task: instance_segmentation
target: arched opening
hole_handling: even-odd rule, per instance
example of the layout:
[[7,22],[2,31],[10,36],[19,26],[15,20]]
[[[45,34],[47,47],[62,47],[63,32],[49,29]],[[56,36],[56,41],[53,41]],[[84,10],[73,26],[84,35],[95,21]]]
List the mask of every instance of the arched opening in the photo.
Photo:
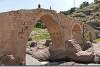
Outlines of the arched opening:
[[[44,60],[49,60],[50,58],[49,59],[50,55],[49,49],[51,46],[52,50],[54,48],[55,50],[55,48],[60,46],[61,44],[60,45],[61,42],[59,44],[59,40],[62,41],[60,40],[61,38],[60,27],[59,26],[49,15],[45,15],[43,16],[38,19],[37,18],[35,23],[34,21],[34,23],[31,27],[30,33],[31,32],[32,34],[32,30],[37,31],[35,34],[35,36],[34,34],[32,40],[31,38],[26,40],[30,41],[34,41],[30,44],[29,42],[30,46],[27,46],[26,50],[27,53],[27,50],[30,55],[31,53],[31,57],[32,56],[36,59],[41,60],[39,61]],[[42,41],[42,44],[38,44],[40,40],[40,43]],[[26,57],[26,65],[27,63],[27,55]],[[32,47],[31,51],[30,49],[27,49],[28,48]],[[36,28],[32,29],[34,28],[32,27],[38,27]],[[44,43],[42,40],[45,40]],[[29,33],[28,33],[29,35],[31,34]],[[41,35],[36,35],[39,34]]]
[[[43,64],[41,63],[45,61],[46,63],[49,58],[49,46],[52,45],[52,42],[50,38],[50,35],[46,26],[43,21],[40,20],[39,19],[33,28],[31,33],[30,34],[26,47],[26,53],[27,51],[26,56],[26,65],[38,65],[40,64],[38,63]],[[34,64],[34,63],[34,59],[37,59],[35,61],[39,62],[36,64]],[[30,56],[30,60],[29,58]],[[30,62],[31,61],[33,62]]]

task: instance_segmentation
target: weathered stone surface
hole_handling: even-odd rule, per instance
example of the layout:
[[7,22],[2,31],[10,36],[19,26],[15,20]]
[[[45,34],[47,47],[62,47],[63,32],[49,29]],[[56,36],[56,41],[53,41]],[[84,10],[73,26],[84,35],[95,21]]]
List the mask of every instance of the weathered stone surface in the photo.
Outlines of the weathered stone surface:
[[22,62],[19,61],[21,60],[13,55],[3,55],[5,56],[1,56],[0,59],[0,65],[23,65]]
[[[88,50],[84,51],[83,52],[79,44],[74,40],[68,40],[69,41],[66,41],[67,46],[68,45],[69,52],[72,52],[68,54],[68,52],[65,53],[67,54],[64,54],[68,56],[65,56],[71,58],[71,60],[75,60],[74,61],[87,63],[90,62],[94,62],[94,55],[92,50],[91,49],[90,47]],[[67,51],[68,51],[68,50],[67,49]]]
[[49,50],[49,48],[38,49],[37,47],[33,48],[32,49],[32,56],[37,59],[41,61],[46,60],[48,60],[50,55]]
[[76,52],[77,58],[75,61],[84,62],[85,63],[94,62],[94,56],[92,52],[80,51],[77,53]]
[[[30,10],[24,10],[12,11],[8,12],[0,13],[0,54],[8,52],[10,50],[15,56],[20,57],[20,58],[23,63],[23,61],[25,62],[26,45],[25,44],[27,43],[29,35],[32,30],[33,26],[35,25],[38,20],[42,20],[45,24],[48,29],[48,31],[49,31],[52,43],[52,45],[50,45],[50,50],[49,48],[50,53],[50,57],[52,57],[54,59],[59,59],[63,58],[69,54],[70,54],[69,56],[75,54],[73,51],[77,51],[79,49],[74,48],[73,50],[69,49],[68,45],[65,44],[66,39],[67,40],[74,39],[79,43],[76,45],[80,45],[78,44],[82,43],[82,24],[80,24],[80,22],[70,17],[66,17],[65,15],[56,13],[56,12],[52,10],[42,9],[37,9],[33,10],[34,9]],[[44,55],[45,53],[45,51],[42,52]],[[39,50],[37,53],[37,55],[39,51],[40,54],[40,52]],[[48,52],[48,50],[46,50],[46,52]],[[44,58],[44,57],[45,56],[41,57]],[[48,56],[45,57],[48,58]],[[46,53],[46,54],[47,55],[48,53]],[[75,47],[74,45],[73,47]],[[3,49],[3,53],[2,51]],[[38,55],[40,56],[42,55]],[[33,52],[34,54],[34,51]]]
[[66,46],[67,44],[69,49],[70,47],[70,50],[74,51],[75,53],[81,51],[82,51],[81,46],[77,43],[78,42],[73,39],[71,40],[66,41]]

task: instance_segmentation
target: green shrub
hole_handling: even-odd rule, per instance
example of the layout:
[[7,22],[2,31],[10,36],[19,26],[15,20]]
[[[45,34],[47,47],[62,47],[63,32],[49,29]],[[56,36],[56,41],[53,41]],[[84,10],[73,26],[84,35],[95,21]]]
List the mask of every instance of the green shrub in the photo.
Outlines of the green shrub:
[[81,12],[79,13],[74,13],[73,16],[76,17],[83,17],[87,16],[83,13]]
[[40,19],[35,26],[37,28],[42,28],[42,29],[47,27],[45,25]]
[[100,3],[100,0],[94,0],[94,2],[97,3],[95,4]]

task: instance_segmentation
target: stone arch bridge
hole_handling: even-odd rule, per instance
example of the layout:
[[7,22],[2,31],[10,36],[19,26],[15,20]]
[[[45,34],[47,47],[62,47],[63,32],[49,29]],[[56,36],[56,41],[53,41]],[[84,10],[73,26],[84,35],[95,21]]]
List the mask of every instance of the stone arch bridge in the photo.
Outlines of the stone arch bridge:
[[[51,39],[53,43],[52,47],[51,45],[50,48],[51,56],[53,59],[57,59],[62,58],[66,55],[65,54],[71,57],[74,54],[80,50],[80,48],[75,48],[75,46],[70,45],[70,42],[68,43],[67,41],[70,40],[75,39],[76,42],[77,40],[77,45],[81,44],[83,43],[82,38],[82,23],[81,25],[79,21],[73,19],[73,18],[66,16],[62,14],[59,14],[52,10],[42,9],[34,9],[30,10],[22,10],[12,11],[8,12],[0,13],[0,55],[7,54],[11,53],[18,57],[23,61],[25,61],[25,54],[26,44],[28,40],[29,34],[31,33],[32,29],[38,20],[42,20],[45,24],[46,25],[51,37]],[[70,48],[68,47],[70,46],[73,46]],[[80,45],[81,47],[82,49],[82,46]],[[67,43],[66,45],[66,41]],[[69,44],[69,46],[67,45]],[[62,56],[59,56],[60,55]]]

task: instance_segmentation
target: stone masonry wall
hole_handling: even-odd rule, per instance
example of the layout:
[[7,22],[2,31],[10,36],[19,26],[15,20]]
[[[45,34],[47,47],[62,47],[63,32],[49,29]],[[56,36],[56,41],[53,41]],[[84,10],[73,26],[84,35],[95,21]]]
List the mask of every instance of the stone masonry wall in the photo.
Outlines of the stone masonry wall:
[[[53,58],[62,58],[65,56],[60,56],[58,55],[65,54],[67,48],[68,49],[69,49],[67,44],[66,46],[65,42],[68,40],[73,39],[74,39],[73,36],[72,32],[73,32],[72,30],[74,25],[77,24],[78,24],[80,29],[78,30],[79,34],[80,35],[74,35],[77,37],[76,40],[81,38],[81,30],[82,32],[81,25],[78,23],[80,22],[72,19],[73,18],[67,17],[61,14],[57,14],[56,12],[52,10],[42,9],[37,9],[33,10],[23,10],[13,11],[2,13],[0,13],[0,56],[2,56],[6,54],[12,54],[19,58],[21,62],[25,62],[25,56],[26,44],[28,40],[29,34],[31,33],[32,29],[38,20],[41,19],[46,25],[50,34],[53,44],[54,45],[50,46],[51,56]],[[77,34],[76,32],[75,34]]]

